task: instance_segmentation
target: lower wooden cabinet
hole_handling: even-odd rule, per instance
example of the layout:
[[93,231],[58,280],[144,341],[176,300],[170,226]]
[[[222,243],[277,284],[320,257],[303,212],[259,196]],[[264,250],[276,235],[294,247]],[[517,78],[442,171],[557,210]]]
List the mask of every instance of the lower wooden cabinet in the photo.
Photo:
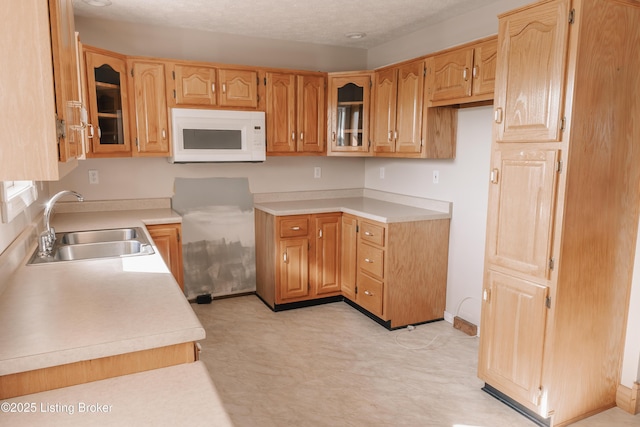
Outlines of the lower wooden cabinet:
[[181,236],[181,223],[174,223],[172,224],[161,224],[147,225],[146,227],[163,259],[171,271],[181,289],[184,290],[183,271],[183,260]]
[[345,297],[348,301],[367,312],[387,328],[391,329],[444,318],[448,256],[449,219],[444,219],[384,224],[348,214],[334,213],[285,216],[275,216],[257,209],[255,213],[256,237],[256,294],[274,310],[286,308],[289,303],[303,303],[327,297]]
[[339,250],[341,219],[341,213],[283,216],[277,217],[256,209],[256,239],[257,293],[271,308],[276,309],[278,305],[332,296],[340,295],[340,267]]

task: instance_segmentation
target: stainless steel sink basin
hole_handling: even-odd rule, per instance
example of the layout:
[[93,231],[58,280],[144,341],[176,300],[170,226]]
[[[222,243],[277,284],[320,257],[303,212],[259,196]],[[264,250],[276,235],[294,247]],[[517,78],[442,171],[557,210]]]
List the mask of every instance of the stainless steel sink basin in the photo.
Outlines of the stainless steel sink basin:
[[28,265],[58,262],[131,256],[154,254],[154,250],[141,227],[125,228],[57,233],[55,242],[50,256],[40,256],[37,249],[28,262]]
[[69,232],[62,234],[59,240],[61,244],[79,244],[105,242],[122,241],[137,239],[140,233],[138,229],[134,228],[122,228],[120,229],[113,229],[99,230],[85,231]]
[[118,257],[122,256],[148,254],[153,253],[152,247],[137,240],[128,240],[124,241],[117,241],[79,244],[65,245],[61,246],[54,252],[53,257],[60,261],[69,261],[85,259],[89,259],[113,257]]

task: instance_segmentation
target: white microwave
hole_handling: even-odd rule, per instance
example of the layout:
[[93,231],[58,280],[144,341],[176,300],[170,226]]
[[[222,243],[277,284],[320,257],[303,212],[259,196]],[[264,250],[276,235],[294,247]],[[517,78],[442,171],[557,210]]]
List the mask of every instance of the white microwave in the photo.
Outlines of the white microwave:
[[185,109],[173,108],[171,113],[172,119],[172,155],[169,159],[169,163],[214,162],[261,162],[266,160],[265,113],[256,111],[213,110],[201,109]]

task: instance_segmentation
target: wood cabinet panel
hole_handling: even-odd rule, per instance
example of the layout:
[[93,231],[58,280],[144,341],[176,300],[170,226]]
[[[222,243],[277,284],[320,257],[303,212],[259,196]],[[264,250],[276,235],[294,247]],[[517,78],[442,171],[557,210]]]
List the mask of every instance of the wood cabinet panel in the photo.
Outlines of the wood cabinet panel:
[[492,99],[494,95],[497,60],[497,39],[495,39],[478,44],[474,48],[474,65],[472,71],[472,93],[474,96],[483,95],[489,95]]
[[290,239],[280,240],[279,245],[279,254],[281,261],[279,271],[279,293],[276,294],[276,301],[286,302],[288,300],[309,296],[308,250],[309,246],[309,240],[305,238],[303,239]]
[[170,133],[165,85],[165,65],[161,63],[134,61],[130,65],[133,74],[132,81],[133,116],[132,120],[134,124],[132,129],[135,136],[136,148],[132,154],[139,156],[170,156]]
[[358,292],[356,298],[356,303],[375,315],[381,318],[384,317],[384,283],[360,272],[358,275]]
[[563,112],[563,102],[567,59],[570,0],[545,2],[537,9],[534,18],[527,9],[511,15],[499,22],[499,54],[502,59],[497,69],[495,99],[496,140],[504,142],[534,142],[560,141],[561,135],[560,129]]
[[180,105],[217,106],[216,87],[216,68],[212,67],[198,66],[192,66],[180,64],[176,64],[173,69],[175,84],[175,105]]
[[343,295],[353,301],[355,301],[356,295],[357,253],[357,236],[358,218],[349,215],[343,214],[342,219],[341,240],[340,244],[341,252],[340,262],[341,276],[341,288]]
[[383,70],[376,71],[374,75],[372,118],[371,124],[372,124],[371,136],[374,149],[380,152],[393,152],[393,140],[396,122],[397,78],[397,69],[391,68]]
[[291,74],[277,73],[267,73],[267,84],[266,95],[267,99],[266,118],[267,152],[291,153],[297,151],[296,136],[296,118],[295,99],[296,94],[295,87],[295,76]]
[[251,70],[227,69],[218,69],[218,77],[220,84],[219,105],[223,107],[242,107],[255,109],[258,105],[258,78],[257,71]]
[[183,268],[183,255],[181,235],[181,224],[155,224],[153,225],[147,225],[146,227],[156,246],[160,254],[172,273],[178,284],[182,290],[184,289]]
[[465,48],[467,49],[456,50],[434,56],[433,83],[433,88],[432,101],[446,100],[459,98],[472,95],[472,81],[471,77],[473,65],[474,52],[473,48]]
[[396,110],[396,125],[397,133],[395,145],[395,152],[402,153],[420,153],[421,149],[421,134],[422,112],[423,107],[424,61],[417,61],[401,66],[398,71],[397,105]]
[[327,147],[328,155],[356,155],[360,156],[369,153],[370,143],[369,129],[371,98],[372,73],[334,73],[329,75],[328,104],[328,127],[329,131],[328,138],[330,142]]
[[553,216],[554,212],[558,161],[558,150],[542,150],[506,149],[493,151],[493,180],[490,187],[489,203],[490,209],[487,230],[487,262],[493,265],[507,268],[540,278],[546,278],[549,270]]
[[375,247],[365,244],[358,245],[358,265],[361,270],[378,278],[383,279],[384,277],[384,249]]
[[296,128],[298,133],[297,152],[322,152],[324,147],[326,123],[325,114],[325,78],[321,76],[298,75],[297,78],[297,124]]
[[545,303],[548,292],[548,287],[489,270],[483,298],[483,315],[482,320],[483,332],[488,338],[481,341],[481,357],[479,361],[479,374],[482,379],[496,386],[500,386],[502,391],[520,400],[525,400],[534,405],[539,405],[542,369],[542,360],[547,310]]
[[314,217],[315,227],[314,226],[315,236],[313,248],[314,254],[314,262],[312,266],[313,274],[314,278],[313,283],[313,289],[316,295],[321,295],[335,293],[339,293],[341,289],[341,274],[340,276],[341,264],[340,242],[341,234],[341,214],[332,214],[330,215],[319,215]]

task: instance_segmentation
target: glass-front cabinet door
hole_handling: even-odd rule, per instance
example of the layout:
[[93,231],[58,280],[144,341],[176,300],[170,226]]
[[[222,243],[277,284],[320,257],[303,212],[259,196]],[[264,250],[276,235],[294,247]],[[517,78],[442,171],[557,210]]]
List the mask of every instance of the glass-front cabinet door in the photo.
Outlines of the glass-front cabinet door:
[[330,141],[328,155],[361,155],[369,153],[369,108],[371,88],[371,73],[331,73],[329,77],[329,137]]
[[128,156],[131,152],[131,143],[129,135],[126,64],[124,57],[108,55],[90,50],[85,50],[87,86],[90,122],[88,126],[88,134],[89,144],[88,155],[96,157]]

